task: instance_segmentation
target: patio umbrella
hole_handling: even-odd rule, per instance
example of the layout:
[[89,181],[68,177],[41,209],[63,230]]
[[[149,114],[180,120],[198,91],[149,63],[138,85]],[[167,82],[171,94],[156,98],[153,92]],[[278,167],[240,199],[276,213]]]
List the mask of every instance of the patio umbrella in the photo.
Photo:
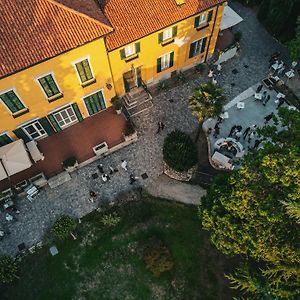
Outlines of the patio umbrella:
[[225,6],[224,11],[222,18],[222,20],[220,25],[220,29],[221,31],[232,27],[244,20],[233,10],[233,9],[228,6]]
[[2,164],[2,163],[0,159],[0,181],[7,178],[7,175],[5,170]]
[[22,171],[31,167],[32,165],[28,154],[25,147],[23,140],[18,140],[16,141],[11,143],[0,147],[0,158],[1,162],[0,173],[0,178],[4,179],[3,177],[5,173],[5,178],[12,175]]

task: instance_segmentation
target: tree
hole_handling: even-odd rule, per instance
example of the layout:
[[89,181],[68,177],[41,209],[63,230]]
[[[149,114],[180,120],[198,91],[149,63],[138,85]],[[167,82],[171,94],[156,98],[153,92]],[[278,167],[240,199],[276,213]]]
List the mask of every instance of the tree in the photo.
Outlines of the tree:
[[17,265],[13,257],[3,255],[1,256],[0,257],[0,282],[3,283],[10,283],[16,279],[17,278],[18,278],[16,274],[18,269],[17,266]]
[[53,226],[51,231],[55,237],[62,240],[67,238],[76,227],[76,223],[74,219],[69,216],[65,215],[63,215],[58,219],[57,219]]
[[291,54],[292,59],[297,61],[300,60],[300,15],[297,20],[297,24],[295,37],[289,44],[290,56]]
[[176,171],[181,172],[186,171],[193,167],[197,162],[197,150],[195,145],[189,135],[177,129],[168,134],[164,141],[163,150],[163,156],[164,160],[168,166]]
[[271,297],[286,298],[300,296],[300,255],[299,238],[300,234],[299,221],[300,189],[300,113],[283,108],[279,110],[279,119],[284,129],[279,131],[276,127],[269,126],[259,131],[266,139],[264,148],[247,155],[241,168],[234,172],[216,177],[207,195],[202,201],[202,206],[199,211],[203,228],[210,231],[212,241],[218,249],[224,253],[232,255],[240,255],[245,263],[235,274],[227,275],[234,287],[263,298]]
[[189,100],[189,107],[192,113],[198,120],[201,125],[205,117],[215,117],[219,115],[222,111],[223,97],[221,88],[210,82],[206,83],[200,85],[200,87],[195,89],[193,96]]

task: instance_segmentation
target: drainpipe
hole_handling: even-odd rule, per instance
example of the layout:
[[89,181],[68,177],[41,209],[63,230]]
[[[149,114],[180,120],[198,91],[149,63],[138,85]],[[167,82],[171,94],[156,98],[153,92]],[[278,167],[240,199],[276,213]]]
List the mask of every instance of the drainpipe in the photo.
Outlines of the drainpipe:
[[217,7],[215,16],[213,26],[212,34],[210,36],[208,44],[207,51],[206,53],[204,62],[208,61],[207,60],[207,58],[210,46],[212,35],[213,37],[215,27],[216,19],[218,15],[219,4]]

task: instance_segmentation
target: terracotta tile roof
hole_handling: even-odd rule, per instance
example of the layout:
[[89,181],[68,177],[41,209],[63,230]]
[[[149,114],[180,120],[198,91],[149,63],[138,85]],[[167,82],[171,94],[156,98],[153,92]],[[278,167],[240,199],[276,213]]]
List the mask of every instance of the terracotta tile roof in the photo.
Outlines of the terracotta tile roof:
[[[75,0],[71,1],[65,0],[58,0],[57,2],[53,0],[0,0],[0,78],[42,61],[89,42],[110,32],[113,29],[105,24],[101,23],[105,18],[93,0]],[[84,7],[78,4],[79,2],[84,3]]]
[[107,17],[115,31],[110,34],[106,37],[107,45],[108,50],[112,50],[122,46],[149,34],[159,30],[181,20],[193,15],[217,4],[224,2],[224,0],[185,0],[185,4],[178,6],[175,0],[97,0],[105,16]]

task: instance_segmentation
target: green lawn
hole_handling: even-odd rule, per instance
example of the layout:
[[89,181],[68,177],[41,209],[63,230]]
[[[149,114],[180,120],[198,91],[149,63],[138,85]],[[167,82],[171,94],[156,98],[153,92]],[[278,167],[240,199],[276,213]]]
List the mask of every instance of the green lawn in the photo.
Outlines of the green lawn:
[[[47,247],[32,255],[28,256],[22,261],[20,280],[10,287],[1,289],[1,299],[40,299],[65,299],[190,299],[232,299],[234,292],[228,287],[228,283],[224,278],[223,274],[232,270],[232,261],[215,250],[209,241],[208,234],[200,229],[196,208],[173,203],[143,195],[143,200],[139,202],[131,202],[114,209],[121,218],[121,222],[114,228],[105,227],[100,221],[101,214],[95,211],[85,218],[77,229],[78,239],[57,243],[59,254],[51,258]],[[156,277],[147,269],[143,260],[142,248],[145,241],[154,236],[162,240],[169,249],[171,253],[174,265],[172,270]]]

